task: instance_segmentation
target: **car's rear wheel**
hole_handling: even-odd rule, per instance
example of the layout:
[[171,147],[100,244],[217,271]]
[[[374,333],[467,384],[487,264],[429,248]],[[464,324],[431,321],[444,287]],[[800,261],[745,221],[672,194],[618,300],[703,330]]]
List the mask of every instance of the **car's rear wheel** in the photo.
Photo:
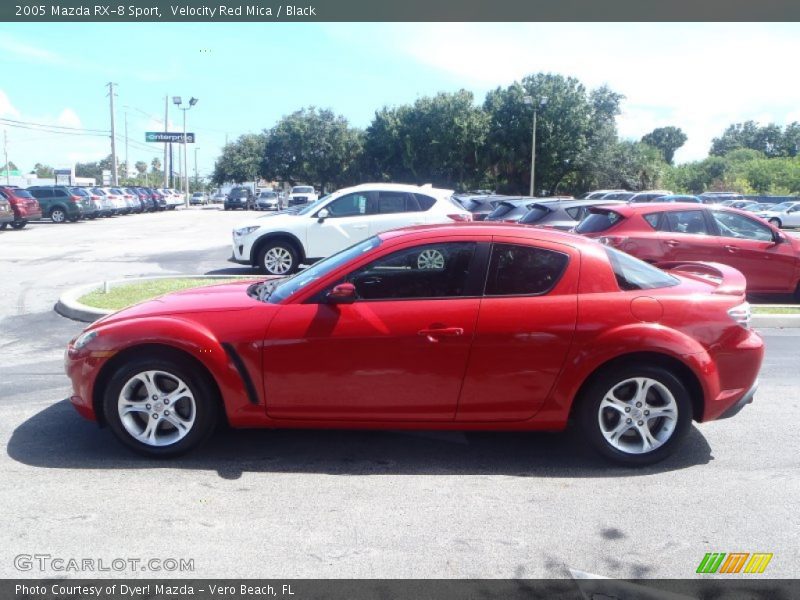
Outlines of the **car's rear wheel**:
[[664,368],[655,366],[629,366],[612,368],[596,377],[589,385],[579,400],[579,418],[581,426],[589,441],[602,455],[616,462],[630,466],[637,466],[651,464],[662,460],[671,454],[688,432],[692,418],[692,404],[686,387],[674,373]]
[[186,361],[169,356],[152,355],[133,359],[119,368],[112,376],[105,390],[103,407],[106,421],[117,438],[127,447],[141,454],[154,457],[167,457],[182,454],[204,442],[212,433],[217,423],[219,414],[218,405],[212,391],[213,386],[208,377]]
[[262,272],[272,275],[288,275],[294,273],[298,267],[298,258],[297,253],[291,244],[281,241],[268,243],[259,253],[259,261],[258,266]]
[[15,221],[10,224],[12,228],[17,230],[22,229],[26,226],[28,221],[26,220],[21,220],[19,221]]
[[777,218],[770,218],[768,222],[776,227],[780,228],[782,225],[781,219]]
[[7,226],[7,223],[4,223],[0,224],[0,230],[5,230]]
[[54,208],[50,214],[50,218],[53,223],[64,223],[67,217],[66,213],[63,209],[59,208]]

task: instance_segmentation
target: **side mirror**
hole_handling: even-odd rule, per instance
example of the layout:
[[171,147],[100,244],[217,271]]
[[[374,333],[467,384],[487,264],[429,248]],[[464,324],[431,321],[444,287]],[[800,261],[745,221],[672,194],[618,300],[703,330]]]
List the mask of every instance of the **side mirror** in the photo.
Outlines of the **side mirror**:
[[351,283],[343,283],[335,286],[327,295],[328,302],[332,304],[352,304],[356,299],[356,291],[355,286]]
[[775,231],[774,233],[773,231],[773,243],[777,245],[783,243],[787,241],[783,234],[779,232]]
[[329,217],[330,215],[329,211],[327,209],[323,208],[317,214],[319,224],[320,223],[322,223],[325,219]]

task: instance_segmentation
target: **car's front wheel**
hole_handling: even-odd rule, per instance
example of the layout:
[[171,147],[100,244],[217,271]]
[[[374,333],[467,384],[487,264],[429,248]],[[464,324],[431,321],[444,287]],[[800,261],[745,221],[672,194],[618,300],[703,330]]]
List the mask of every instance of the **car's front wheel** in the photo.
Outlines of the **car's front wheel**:
[[26,226],[28,221],[26,220],[22,220],[18,221],[15,221],[11,223],[11,227],[14,229],[18,230],[22,229]]
[[212,433],[217,423],[219,414],[217,401],[212,392],[214,387],[207,376],[187,361],[168,356],[153,355],[149,357],[134,358],[122,366],[112,375],[104,393],[104,415],[111,430],[124,445],[141,454],[154,457],[169,457],[184,453],[204,442]]
[[770,218],[768,222],[778,228],[781,228],[782,224],[781,220],[778,218]]
[[580,424],[590,443],[604,456],[619,463],[630,466],[640,466],[658,462],[671,454],[688,432],[692,419],[692,407],[689,394],[685,386],[673,372],[658,366],[615,367],[602,373],[591,382],[579,400],[579,416]]
[[258,265],[261,271],[270,275],[288,275],[293,273],[297,270],[299,263],[297,253],[291,245],[282,241],[267,244],[259,253],[259,258]]

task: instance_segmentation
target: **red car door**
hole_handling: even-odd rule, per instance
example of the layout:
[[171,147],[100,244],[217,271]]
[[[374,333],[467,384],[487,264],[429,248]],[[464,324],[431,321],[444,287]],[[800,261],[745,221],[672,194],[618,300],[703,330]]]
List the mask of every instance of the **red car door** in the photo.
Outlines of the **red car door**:
[[[651,218],[655,215],[646,215],[645,218],[658,229],[657,237],[661,246],[661,260],[655,262],[676,261],[719,261],[720,242],[714,231],[713,226],[707,217],[706,211],[702,209],[682,210],[667,210],[660,213],[657,223]],[[637,253],[630,253],[641,258]]]
[[357,299],[353,304],[326,304],[323,293],[313,302],[283,305],[269,326],[264,344],[263,367],[267,412],[270,417],[292,419],[397,420],[443,421],[454,418],[476,324],[484,269],[475,261],[485,261],[489,245],[472,242],[450,242],[435,244],[410,244],[353,271],[343,279],[356,287]]
[[749,292],[793,292],[796,284],[796,270],[797,256],[791,243],[787,242],[776,243],[773,230],[763,223],[739,213],[720,209],[711,211],[720,235],[721,247],[721,254],[717,261],[735,267],[744,274],[747,280],[747,287]]
[[575,331],[577,316],[577,290],[581,256],[574,248],[565,245],[504,236],[494,238],[485,292],[481,305],[475,337],[458,409],[457,421],[523,420],[532,417],[545,401],[556,378],[561,371]]

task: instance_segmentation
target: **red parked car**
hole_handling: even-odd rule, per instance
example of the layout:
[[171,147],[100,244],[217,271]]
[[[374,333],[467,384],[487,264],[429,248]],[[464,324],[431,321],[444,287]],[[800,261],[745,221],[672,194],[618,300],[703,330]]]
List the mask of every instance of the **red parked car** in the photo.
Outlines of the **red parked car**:
[[483,430],[562,430],[573,416],[599,452],[628,465],[648,464],[668,456],[679,444],[693,422],[730,417],[752,400],[763,355],[763,340],[749,328],[749,307],[744,298],[744,279],[738,271],[722,265],[680,265],[667,273],[618,251],[573,234],[502,224],[462,224],[402,228],[369,238],[288,278],[223,284],[173,293],[123,310],[95,322],[69,343],[64,365],[73,385],[72,403],[83,416],[107,425],[126,446],[148,455],[176,455],[206,440],[220,420],[234,427]]
[[[12,222],[8,223],[13,229],[21,229],[25,227],[29,221],[42,218],[42,212],[38,201],[26,190],[14,187],[6,186],[0,186],[0,197],[9,201],[14,217]],[[0,227],[0,229],[4,229],[7,223],[3,223]]]
[[745,274],[748,292],[767,293],[793,293],[800,301],[800,240],[795,239],[750,213],[725,207],[692,203],[655,204],[592,207],[587,217],[576,226],[575,232],[591,237],[599,238],[602,242],[646,261],[660,266],[675,261],[709,261],[722,263],[733,267]]

